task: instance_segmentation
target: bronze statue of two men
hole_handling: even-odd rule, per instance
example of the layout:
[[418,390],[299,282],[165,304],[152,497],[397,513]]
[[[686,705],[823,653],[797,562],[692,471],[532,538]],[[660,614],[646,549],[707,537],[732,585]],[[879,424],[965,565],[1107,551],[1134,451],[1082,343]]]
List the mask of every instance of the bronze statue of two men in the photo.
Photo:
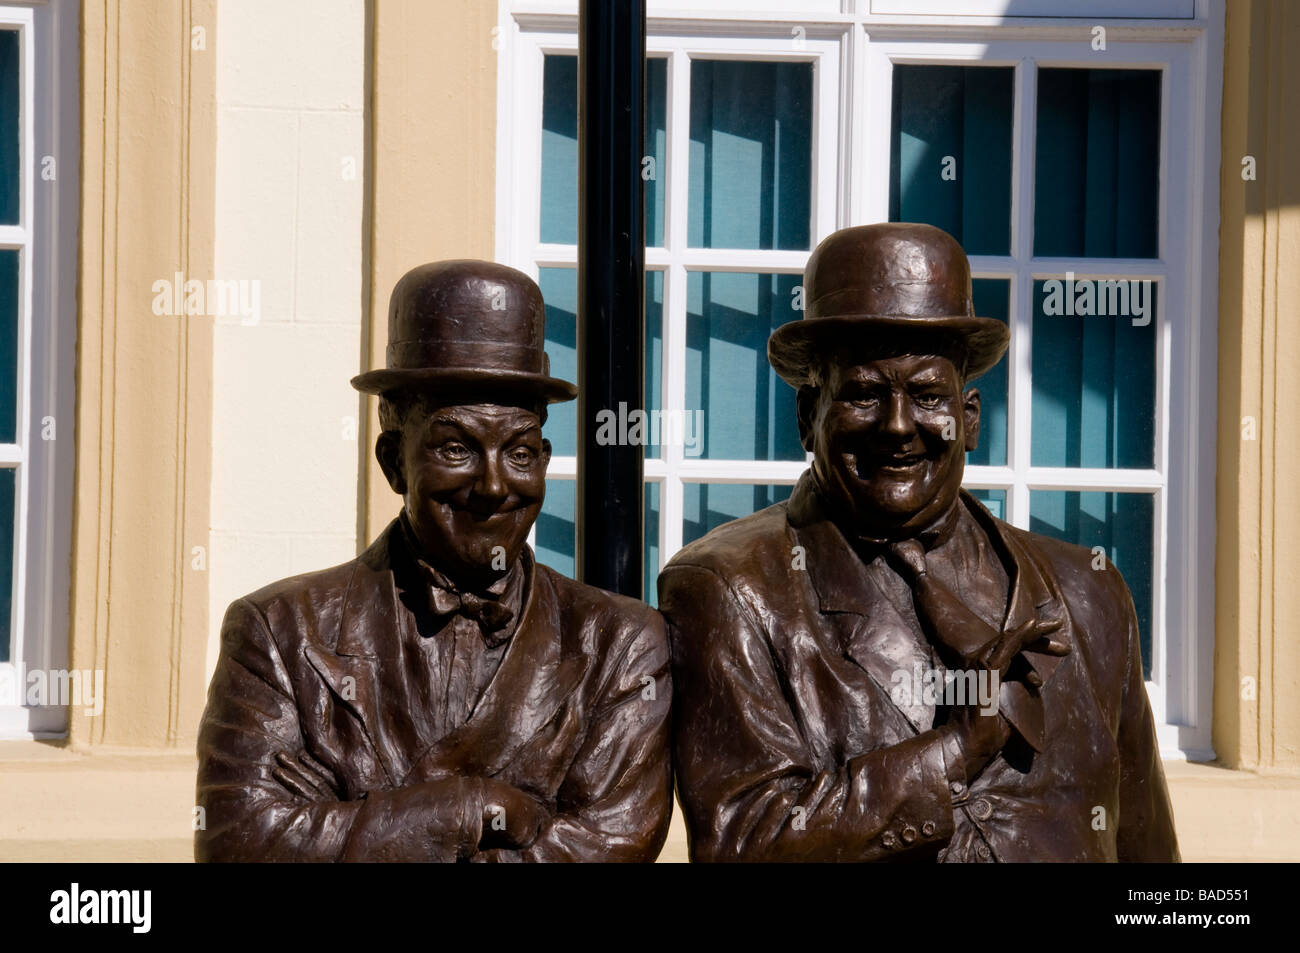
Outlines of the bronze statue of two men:
[[968,260],[955,239],[930,225],[880,224],[837,231],[815,250],[805,270],[805,314],[772,334],[767,351],[774,370],[797,391],[798,432],[813,460],[787,501],[720,527],[677,553],[659,578],[659,609],[576,582],[537,563],[525,540],[542,506],[550,445],[541,435],[549,403],[574,398],[574,386],[549,376],[541,292],[525,274],[490,262],[450,261],[417,267],[396,285],[390,307],[387,367],[355,377],[354,387],[381,397],[377,459],[404,508],[368,550],[346,565],[274,583],[230,606],[200,734],[198,796],[207,824],[195,837],[198,860],[653,861],[665,841],[676,781],[693,861],[1171,861],[1179,854],[1141,667],[1137,619],[1126,584],[1111,563],[1095,570],[1093,552],[1009,526],[961,489],[965,453],[978,445],[981,396],[969,383],[997,363],[1010,341],[1006,325],[973,314]]

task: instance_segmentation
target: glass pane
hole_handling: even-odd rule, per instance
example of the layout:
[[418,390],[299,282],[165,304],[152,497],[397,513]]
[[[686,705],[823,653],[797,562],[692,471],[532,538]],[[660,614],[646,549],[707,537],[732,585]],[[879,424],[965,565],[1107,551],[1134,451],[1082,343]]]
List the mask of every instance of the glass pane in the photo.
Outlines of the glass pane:
[[793,490],[793,485],[723,484],[708,484],[686,483],[684,489],[683,543],[689,543],[724,523],[746,516],[787,499]]
[[1007,491],[1000,489],[975,489],[967,488],[969,493],[986,507],[995,518],[1005,520]]
[[667,72],[667,58],[647,58],[646,69],[646,113],[645,146],[647,156],[653,159],[653,165],[648,167],[643,162],[642,177],[644,181],[645,241],[648,246],[660,247],[664,246],[665,192],[663,183],[668,167],[666,140]]
[[[578,223],[578,146],[577,137],[578,73],[576,56],[569,54],[549,54],[544,57],[541,168],[540,240],[547,243],[576,244]],[[648,58],[646,77],[646,115],[645,146],[647,155],[654,158],[653,168],[643,164],[641,172],[645,188],[646,239],[647,245],[662,246],[664,230],[664,178],[667,168],[666,135],[666,58]]]
[[1151,664],[1154,550],[1153,545],[1154,495],[1139,493],[1040,491],[1030,491],[1030,530],[1089,548],[1100,546],[1123,576],[1133,597],[1139,624],[1144,675],[1149,677]]
[[891,137],[890,221],[927,223],[944,229],[960,241],[968,254],[1009,255],[1010,249],[1013,89],[1014,69],[1010,67],[978,67],[898,65],[894,67]]
[[19,32],[13,29],[0,30],[0,225],[19,225],[20,197],[22,188],[20,138],[20,73]]
[[[538,281],[546,306],[546,350],[549,356],[552,375],[577,384],[576,308],[577,286],[575,268],[540,268]],[[646,312],[645,395],[647,409],[660,409],[662,377],[663,272],[647,271],[645,280]],[[554,456],[576,456],[576,400],[550,405],[544,433],[551,443]],[[646,456],[659,456],[660,449],[657,442],[646,446]]]
[[659,528],[660,483],[647,483],[645,487],[644,518],[644,567],[643,600],[657,609],[657,579],[661,568],[660,563]]
[[[576,496],[576,481],[567,479],[547,480],[547,494],[542,513],[537,522],[535,553],[538,561],[567,576],[574,579],[576,528],[575,518]],[[659,525],[660,488],[658,483],[647,483],[645,487],[644,508],[644,576],[643,581],[645,602],[657,607],[657,578],[660,570]]]
[[688,277],[686,380],[687,416],[696,422],[694,446],[687,440],[684,455],[718,459],[759,460],[804,460],[806,455],[799,441],[795,412],[797,392],[774,374],[766,358],[767,338],[776,327],[799,317],[794,294],[802,279],[799,275],[691,272]]
[[1154,464],[1156,323],[1156,283],[1148,281],[1097,281],[1067,278],[1035,282],[1032,358],[1032,466],[1117,468],[1151,468]]
[[811,221],[812,115],[812,63],[692,60],[691,75],[688,241],[691,247],[760,249],[809,249]]
[[19,274],[20,252],[15,249],[0,250],[0,443],[16,443],[18,395],[18,350],[20,315],[19,286]]
[[16,470],[11,468],[0,469],[0,663],[11,661],[12,647],[12,605],[14,578],[14,566],[13,562],[15,534]]
[[546,496],[541,513],[536,523],[535,552],[537,561],[566,576],[573,577],[575,572],[575,550],[576,528],[575,519],[576,481],[569,479],[547,479],[546,484]]
[[543,110],[542,115],[540,241],[546,243],[577,244],[578,152],[577,134],[578,80],[577,59],[575,55],[552,54],[545,56],[543,70]]
[[[967,453],[966,462],[971,465],[1005,465],[1007,460],[1007,413],[1008,391],[1007,372],[1008,362],[1005,356],[995,367],[970,383],[979,391],[981,399],[981,425],[977,450]],[[974,308],[977,315],[996,319],[1009,324],[1010,281],[1005,279],[974,279],[972,283]]]
[[1158,234],[1161,76],[1159,70],[1047,68],[1038,72],[1034,228],[1035,256],[1158,258]]

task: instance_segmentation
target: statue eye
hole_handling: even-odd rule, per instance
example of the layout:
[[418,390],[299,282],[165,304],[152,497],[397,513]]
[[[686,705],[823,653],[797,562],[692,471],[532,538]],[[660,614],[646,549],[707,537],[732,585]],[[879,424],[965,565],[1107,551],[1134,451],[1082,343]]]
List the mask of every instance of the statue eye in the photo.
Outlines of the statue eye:
[[917,404],[926,409],[935,409],[941,406],[943,399],[942,395],[932,394],[920,394],[915,399]]
[[466,459],[471,455],[469,449],[462,443],[455,441],[449,441],[439,446],[439,452],[448,459],[454,461],[462,461]]
[[518,466],[523,467],[531,465],[536,458],[536,454],[531,448],[525,447],[518,447],[510,451],[509,456],[512,462]]

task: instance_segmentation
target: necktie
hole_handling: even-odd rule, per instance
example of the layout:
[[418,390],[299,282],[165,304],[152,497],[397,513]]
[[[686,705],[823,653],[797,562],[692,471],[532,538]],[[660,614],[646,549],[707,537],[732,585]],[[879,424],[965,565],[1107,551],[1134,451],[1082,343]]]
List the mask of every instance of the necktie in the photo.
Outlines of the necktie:
[[[939,649],[956,666],[980,666],[1012,675],[1018,668],[1008,667],[1022,646],[1039,640],[1060,627],[1061,622],[1035,620],[1009,631],[995,629],[969,609],[948,586],[928,571],[924,547],[919,540],[909,539],[890,544],[889,551],[912,588],[916,607],[923,624],[937,641]],[[1019,666],[1021,676],[1001,679],[998,710],[1035,751],[1043,751],[1043,706],[1040,692],[1042,680],[1027,664]],[[1062,655],[1067,647],[1049,641],[1049,645]]]

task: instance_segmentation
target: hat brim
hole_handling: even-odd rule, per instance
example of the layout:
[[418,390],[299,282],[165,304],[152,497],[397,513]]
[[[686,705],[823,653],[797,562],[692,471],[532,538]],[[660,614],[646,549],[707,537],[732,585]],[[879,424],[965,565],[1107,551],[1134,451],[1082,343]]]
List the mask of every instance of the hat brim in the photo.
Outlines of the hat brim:
[[510,394],[523,394],[543,397],[548,404],[573,400],[577,395],[577,388],[572,383],[546,375],[521,371],[470,369],[415,368],[411,369],[377,369],[359,375],[351,379],[352,386],[363,393],[378,395],[394,391],[413,391],[453,396],[458,393],[478,393],[499,391]]
[[828,355],[843,358],[852,356],[854,349],[869,350],[872,340],[887,330],[945,333],[956,337],[966,354],[966,377],[968,381],[985,373],[998,363],[1008,347],[1010,336],[1008,325],[993,318],[959,315],[944,317],[858,314],[796,320],[780,326],[771,335],[768,342],[768,359],[775,372],[790,385],[796,388],[810,383],[810,372],[813,366]]

